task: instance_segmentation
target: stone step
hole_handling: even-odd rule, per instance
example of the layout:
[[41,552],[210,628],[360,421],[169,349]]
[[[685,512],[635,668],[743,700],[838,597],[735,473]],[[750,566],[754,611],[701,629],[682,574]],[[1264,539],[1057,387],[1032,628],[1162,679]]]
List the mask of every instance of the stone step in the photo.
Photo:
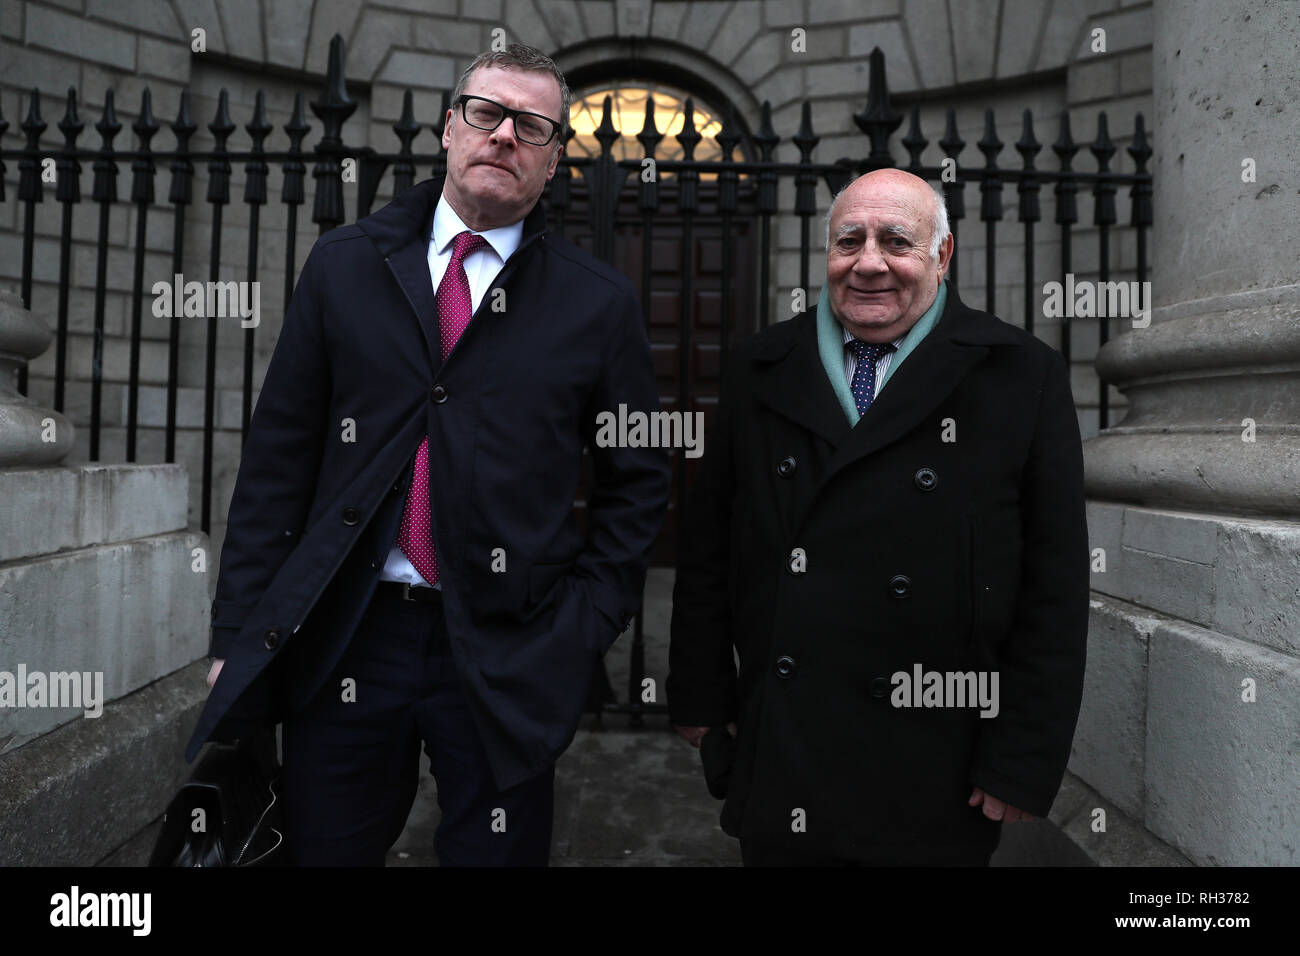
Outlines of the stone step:
[[[185,531],[98,545],[0,565],[0,620],[5,628],[2,668],[9,671],[24,663],[29,673],[70,671],[102,673],[103,699],[110,701],[125,696],[205,655],[208,646],[210,614],[208,577],[215,572],[209,563],[204,571],[194,570],[194,548],[208,548],[206,535]],[[80,709],[45,707],[0,708],[0,750],[12,748],[80,716]]]
[[[1087,669],[1069,769],[1108,797],[1110,803],[1092,803],[1106,810],[1110,827],[1113,805],[1139,822],[1136,835],[1159,838],[1199,866],[1287,866],[1296,862],[1286,839],[1291,830],[1284,808],[1291,807],[1300,788],[1300,764],[1295,759],[1295,701],[1300,700],[1300,671],[1295,656],[1260,644],[1254,634],[1242,639],[1093,591],[1091,598]],[[1082,810],[1062,828],[1079,834],[1076,842],[1113,852],[1129,842],[1118,834],[1089,832],[1089,813]],[[1129,856],[1118,863],[1144,866],[1159,862]],[[1265,556],[1254,554],[1251,570],[1267,567]],[[1125,553],[1124,576],[1133,576],[1132,554]],[[1240,581],[1220,565],[1218,581]],[[1252,607],[1250,613],[1264,618],[1266,608]],[[1294,573],[1283,587],[1294,591]],[[1183,583],[1190,592],[1198,585]]]
[[184,466],[177,464],[128,465],[102,464],[47,468],[20,468],[0,470],[0,563],[94,545],[186,530],[189,526],[186,505],[189,486]]
[[[213,475],[212,512],[214,521],[219,517],[223,522],[232,495],[242,453],[242,442],[239,430],[218,430],[213,432]],[[185,466],[188,476],[189,528],[199,528],[201,520],[201,493],[203,450],[203,432],[199,429],[178,429],[176,436],[176,461]],[[166,458],[166,431],[160,428],[142,428],[137,430],[136,461],[161,462]],[[99,462],[123,461],[126,456],[127,430],[123,427],[113,427],[100,430]],[[77,431],[72,451],[67,458],[68,463],[89,461],[90,430],[83,428]]]
[[19,748],[0,754],[0,836],[0,866],[89,866],[103,859],[161,815],[174,795],[194,771],[182,755],[207,695],[207,662],[198,661],[175,671],[107,706],[99,719],[77,719]]

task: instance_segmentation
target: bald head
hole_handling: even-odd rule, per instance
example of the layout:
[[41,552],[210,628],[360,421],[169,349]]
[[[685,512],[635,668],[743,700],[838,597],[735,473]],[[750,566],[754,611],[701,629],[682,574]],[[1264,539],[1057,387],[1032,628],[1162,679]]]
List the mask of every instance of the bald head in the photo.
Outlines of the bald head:
[[950,262],[953,244],[942,199],[920,178],[898,169],[881,169],[862,176],[850,183],[834,200],[827,221],[827,280],[832,310],[838,320],[853,336],[870,343],[889,343],[908,331],[932,304]]
[[[852,181],[833,197],[832,204],[825,217],[825,246],[829,251],[831,222],[840,199],[852,190],[869,186],[891,184],[897,188],[924,191],[930,205],[931,236],[929,250],[930,258],[936,258],[941,244],[950,234],[946,203],[942,195],[917,176],[902,170],[887,168],[865,174]],[[918,201],[924,201],[918,192]]]

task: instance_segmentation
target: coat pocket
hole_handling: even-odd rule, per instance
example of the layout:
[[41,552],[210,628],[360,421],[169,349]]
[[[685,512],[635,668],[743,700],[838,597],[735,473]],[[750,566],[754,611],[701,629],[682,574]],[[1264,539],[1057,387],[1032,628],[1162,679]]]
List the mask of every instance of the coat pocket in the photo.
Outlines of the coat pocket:
[[557,584],[571,571],[574,562],[569,561],[551,563],[547,562],[533,564],[529,570],[528,605],[533,606],[546,602]]
[[499,570],[495,570],[493,564],[472,565],[469,572],[470,588],[470,606],[474,618],[479,621],[486,621],[517,618],[525,611],[529,596],[531,569],[526,567],[516,569],[507,564]]

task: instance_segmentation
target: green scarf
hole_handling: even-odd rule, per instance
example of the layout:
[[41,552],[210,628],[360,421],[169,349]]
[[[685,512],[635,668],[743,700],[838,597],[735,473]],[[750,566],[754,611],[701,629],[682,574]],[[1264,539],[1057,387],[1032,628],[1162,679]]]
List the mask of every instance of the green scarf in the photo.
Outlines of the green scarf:
[[[823,284],[818,305],[817,330],[819,353],[831,385],[845,412],[851,425],[856,425],[860,416],[844,373],[844,354],[843,327],[835,317],[830,306],[829,285]],[[937,323],[946,304],[946,279],[941,281],[934,302],[913,326],[898,347],[877,391],[877,396],[904,360]]]

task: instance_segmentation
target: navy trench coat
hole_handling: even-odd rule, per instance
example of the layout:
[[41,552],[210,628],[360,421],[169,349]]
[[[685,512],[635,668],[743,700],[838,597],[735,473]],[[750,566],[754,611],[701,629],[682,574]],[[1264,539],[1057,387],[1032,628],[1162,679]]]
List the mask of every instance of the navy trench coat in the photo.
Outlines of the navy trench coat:
[[[303,268],[253,416],[232,499],[212,615],[211,655],[226,658],[186,752],[191,761],[203,743],[274,723],[306,704],[327,680],[361,618],[396,538],[418,446],[429,436],[431,522],[440,562],[447,628],[462,681],[499,785],[504,789],[541,771],[565,749],[576,730],[596,663],[639,608],[650,550],[664,517],[670,469],[665,450],[598,446],[593,440],[600,411],[660,408],[639,299],[626,277],[547,231],[540,201],[526,217],[520,245],[502,269],[444,364],[426,249],[442,180],[415,184],[381,211],[319,237]],[[592,466],[585,535],[572,515],[585,444]]]

